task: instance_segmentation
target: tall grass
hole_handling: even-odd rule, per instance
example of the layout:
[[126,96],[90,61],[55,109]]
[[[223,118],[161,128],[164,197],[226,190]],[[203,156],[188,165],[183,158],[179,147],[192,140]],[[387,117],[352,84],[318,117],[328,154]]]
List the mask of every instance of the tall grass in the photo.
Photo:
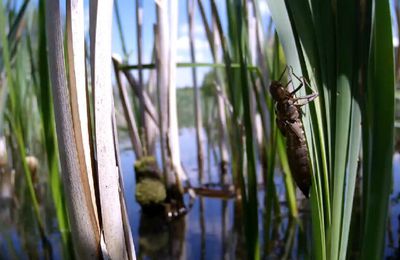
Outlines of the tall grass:
[[[191,68],[193,72],[194,96],[199,168],[203,170],[202,164],[200,94],[196,80],[196,68],[207,67],[213,70],[213,98],[207,101],[207,105],[215,106],[219,113],[206,113],[218,120],[221,166],[231,157],[231,171],[241,211],[248,259],[260,259],[262,255],[259,238],[259,167],[261,163],[264,186],[264,256],[269,255],[275,221],[281,221],[281,197],[275,184],[276,168],[281,168],[285,189],[285,199],[291,218],[287,226],[284,257],[289,257],[299,218],[295,186],[291,177],[284,139],[275,122],[274,105],[267,89],[271,79],[278,79],[285,66],[293,69],[294,74],[305,77],[307,84],[299,93],[299,97],[316,91],[320,97],[304,107],[303,121],[312,169],[311,207],[313,259],[346,259],[348,255],[354,195],[357,175],[362,176],[362,232],[354,238],[362,237],[362,258],[382,258],[387,214],[393,144],[394,82],[393,48],[389,5],[389,1],[267,0],[276,32],[265,30],[258,0],[225,0],[223,10],[217,7],[217,1],[188,0],[191,62],[175,63],[175,50],[178,10],[177,2],[159,1],[155,2],[158,22],[155,28],[155,64],[142,64],[142,23],[143,1],[136,0],[136,14],[138,65],[126,64],[129,57],[118,8],[116,12],[124,56],[122,61],[114,57],[114,70],[137,159],[152,153],[152,129],[159,129],[164,180],[168,186],[172,167],[178,181],[184,175],[179,157],[175,85],[176,67]],[[89,76],[84,74],[83,5],[75,6],[79,1],[67,1],[67,52],[65,52],[59,1],[41,1],[39,5],[38,46],[30,41],[36,39],[32,32],[27,38],[26,47],[30,57],[34,82],[48,163],[50,183],[66,257],[72,257],[70,227],[73,232],[75,250],[80,255],[100,257],[100,251],[116,259],[134,258],[122,189],[111,81],[111,2],[91,1],[90,33],[91,87],[87,86]],[[24,2],[8,32],[4,5],[0,3],[0,31],[5,79],[2,83],[2,103],[8,96],[6,116],[13,132],[42,240],[46,241],[46,232],[32,180],[25,158],[31,135],[21,104],[30,97],[21,74],[24,70],[21,54],[16,55],[19,43],[17,31],[28,0]],[[212,63],[196,63],[193,30],[197,6],[212,55]],[[157,96],[152,96],[144,81],[144,69],[152,69],[157,75]],[[138,101],[133,107],[129,95],[121,78],[124,73]],[[63,198],[60,176],[60,165],[68,200]],[[129,69],[138,69],[138,82],[131,73]],[[261,130],[256,123],[256,115],[261,117]],[[296,87],[301,83],[295,79],[289,87]],[[61,164],[57,161],[59,148]],[[168,2],[172,10],[167,13]],[[93,103],[92,112],[87,106]],[[5,104],[0,104],[0,114]]]
[[[210,25],[207,18],[203,1],[197,1],[202,21],[212,53],[214,63],[178,63],[177,67],[209,67],[215,70],[215,81],[217,88],[215,94],[219,111],[218,118],[222,129],[227,128],[229,133],[229,140],[232,162],[233,181],[243,208],[244,226],[246,236],[248,259],[260,258],[260,251],[258,237],[257,167],[257,161],[261,154],[267,158],[267,165],[264,180],[268,186],[266,199],[268,215],[273,211],[276,217],[280,215],[279,199],[274,184],[274,178],[276,151],[279,151],[284,169],[288,170],[288,165],[282,138],[278,138],[281,145],[277,146],[277,132],[271,99],[267,94],[267,78],[262,75],[271,74],[272,67],[265,66],[273,59],[267,57],[262,41],[257,41],[257,51],[249,48],[250,42],[248,20],[253,19],[260,23],[261,18],[255,14],[259,8],[257,4],[249,8],[247,1],[226,1],[227,17],[221,17],[215,1],[210,1],[211,17],[212,24]],[[287,173],[284,178],[291,215],[297,217],[297,209],[293,181]],[[260,153],[255,135],[254,113],[261,113],[264,119],[263,126],[263,140],[265,152]],[[155,64],[127,65],[118,66],[123,70],[144,68],[153,69],[157,67],[162,67],[162,60],[157,59]],[[277,61],[273,67],[275,75],[279,73],[281,69],[279,55],[275,55]],[[221,142],[221,158],[227,159],[226,150]],[[228,24],[227,32],[222,25],[222,19],[227,19]],[[261,54],[260,61],[255,61],[250,58]],[[163,75],[158,75],[158,80],[161,85]],[[260,69],[255,66],[264,63],[264,67]],[[259,38],[263,38],[263,33],[257,32]],[[272,222],[272,214],[269,223],[265,226],[269,227]],[[254,102],[255,96],[257,100],[257,107]],[[277,50],[279,48],[278,41],[276,41]],[[155,45],[159,45],[157,37]],[[250,12],[255,16],[249,17]],[[262,31],[259,24],[257,29]],[[218,56],[222,51],[222,57]],[[223,59],[223,63],[217,62]]]
[[[247,48],[245,36],[246,29],[242,28],[242,6],[236,2],[238,6],[232,1],[227,1],[228,23],[229,41],[224,35],[219,15],[215,1],[211,1],[211,5],[220,38],[223,56],[225,63],[225,70],[227,82],[228,96],[233,108],[232,124],[230,130],[232,149],[233,173],[235,182],[235,188],[240,191],[241,200],[244,209],[243,214],[245,234],[246,234],[246,250],[249,259],[258,259],[260,256],[259,250],[258,233],[257,193],[254,143],[252,137],[253,130],[250,118],[249,97],[247,91],[249,91],[247,80],[247,62],[246,55]],[[241,121],[241,111],[242,107],[240,102],[242,98],[245,111],[245,118],[246,150],[249,162],[248,187],[246,188],[244,176],[245,169],[244,164],[245,159],[244,155],[243,128],[234,125]],[[239,59],[240,65],[240,74],[235,72],[231,66],[234,61],[238,62]],[[241,83],[245,85],[240,88]],[[243,92],[240,91],[243,87]]]
[[[314,257],[318,259],[344,259],[346,256],[358,161],[361,153],[361,132],[362,134],[363,169],[364,225],[363,238],[364,257],[381,258],[383,251],[384,234],[389,192],[386,189],[392,173],[391,162],[393,135],[394,80],[393,55],[389,5],[388,1],[299,1],[279,1],[269,0],[268,4],[285,52],[287,63],[294,68],[295,72],[306,77],[312,88],[319,93],[319,98],[305,110],[304,122],[313,170],[311,201],[313,229]],[[372,205],[380,205],[379,211]],[[306,89],[300,95],[310,91]],[[386,125],[376,126],[385,122]]]
[[368,65],[365,71],[366,83],[366,93],[362,108],[365,109],[362,113],[363,121],[362,129],[363,133],[363,157],[365,160],[363,164],[364,170],[363,194],[365,215],[363,217],[364,222],[363,231],[362,257],[371,257],[380,258],[383,254],[385,245],[384,241],[388,211],[390,190],[388,189],[392,180],[392,162],[391,157],[393,152],[394,116],[394,68],[393,47],[389,1],[374,1],[372,7],[366,6],[365,9],[366,13],[372,12],[371,31],[372,36],[368,59]]
[[[48,181],[54,205],[63,248],[63,256],[68,259],[73,255],[71,233],[65,203],[61,179],[54,119],[53,100],[49,76],[47,58],[47,41],[45,27],[46,23],[45,12],[45,2],[39,0],[37,16],[29,17],[25,15],[29,1],[24,1],[15,17],[10,15],[11,11],[7,11],[9,15],[9,31],[6,37],[3,29],[4,37],[2,42],[3,50],[3,61],[6,68],[7,82],[3,87],[3,91],[9,89],[9,97],[7,117],[18,145],[19,155],[32,202],[36,218],[39,224],[39,229],[46,248],[48,245],[45,226],[42,219],[44,216],[40,209],[43,206],[38,204],[36,185],[32,179],[32,173],[25,160],[26,156],[31,155],[42,158],[34,145],[36,138],[43,140],[47,159]],[[28,19],[35,21],[32,26],[25,26]],[[27,76],[32,78],[32,81],[27,81]],[[4,28],[7,24],[3,23]],[[36,102],[38,106],[36,111]]]
[[[48,239],[43,217],[34,185],[32,173],[28,165],[27,156],[32,154],[28,154],[28,149],[34,150],[32,139],[34,135],[35,116],[27,117],[28,112],[35,112],[34,105],[34,94],[31,88],[32,86],[26,79],[26,75],[29,75],[29,64],[27,63],[29,55],[28,49],[29,41],[21,41],[21,33],[17,33],[17,30],[23,30],[23,21],[28,1],[24,1],[14,20],[10,18],[8,26],[9,30],[6,34],[7,25],[5,17],[13,11],[4,9],[3,3],[0,4],[0,32],[2,51],[2,68],[5,76],[2,80],[2,97],[1,102],[5,102],[1,106],[2,110],[0,114],[4,115],[4,108],[6,110],[5,116],[12,132],[13,139],[16,143],[18,152],[17,154],[18,158],[14,158],[21,166],[20,168],[24,175],[28,190],[31,208],[32,207],[42,243],[48,254],[51,254],[51,248]],[[58,204],[58,201],[54,201],[58,213],[59,227],[62,232],[63,243],[65,251],[65,256],[69,256],[68,252],[70,241],[68,234],[68,223],[66,219],[66,215],[62,212],[62,205]],[[24,105],[31,104],[30,110]],[[12,70],[13,65],[17,70]],[[2,123],[2,133],[4,125]]]
[[[38,61],[37,66],[38,77],[39,81],[36,84],[36,93],[38,101],[40,114],[43,126],[44,141],[45,143],[50,180],[50,185],[55,205],[58,222],[61,234],[63,239],[65,251],[68,257],[71,257],[72,242],[71,237],[69,224],[63,192],[63,187],[61,183],[59,159],[57,139],[55,127],[53,104],[53,99],[49,77],[47,57],[47,44],[45,26],[46,22],[45,13],[45,1],[39,1],[39,12],[38,16],[39,22],[38,53],[37,60]],[[34,61],[33,52],[30,60]]]

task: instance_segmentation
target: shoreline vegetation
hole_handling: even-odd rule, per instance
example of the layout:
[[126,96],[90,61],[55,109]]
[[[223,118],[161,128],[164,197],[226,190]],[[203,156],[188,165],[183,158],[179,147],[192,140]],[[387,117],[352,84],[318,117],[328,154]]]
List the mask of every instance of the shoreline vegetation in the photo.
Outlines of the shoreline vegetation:
[[[68,0],[64,4],[58,0],[7,0],[0,3],[0,203],[0,220],[6,224],[0,228],[0,258],[118,259],[198,257],[185,249],[195,241],[199,242],[199,256],[206,257],[211,241],[220,241],[221,247],[210,251],[224,259],[305,258],[337,260],[349,258],[374,259],[399,256],[399,234],[391,229],[398,226],[399,206],[395,199],[398,190],[393,168],[394,140],[398,139],[399,107],[400,52],[393,40],[400,30],[400,5],[398,1],[324,0],[317,1],[279,0],[164,0],[148,1],[138,0],[90,1]],[[296,175],[305,164],[307,176],[304,196],[295,185],[302,179]],[[270,92],[272,83],[281,87],[283,98]],[[218,225],[218,235],[209,232],[208,225]],[[299,109],[307,100],[303,98],[319,95],[316,99]],[[206,60],[199,51],[199,45],[209,53]],[[188,87],[177,87],[184,76]]]

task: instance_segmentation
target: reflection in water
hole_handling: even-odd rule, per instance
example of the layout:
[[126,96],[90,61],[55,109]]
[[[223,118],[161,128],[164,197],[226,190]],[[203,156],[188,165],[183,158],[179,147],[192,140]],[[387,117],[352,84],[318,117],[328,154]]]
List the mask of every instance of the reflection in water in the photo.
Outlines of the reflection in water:
[[206,232],[205,219],[204,204],[204,200],[203,198],[199,198],[199,209],[200,213],[199,215],[200,229],[201,235],[200,252],[200,259],[203,260],[207,258],[205,258],[206,246]]
[[[175,220],[171,222],[167,222],[163,217],[148,216],[142,213],[140,217],[140,223],[138,229],[138,237],[134,238],[137,246],[138,259],[245,259],[245,244],[243,230],[243,226],[240,220],[241,213],[235,209],[237,218],[236,224],[229,226],[230,220],[234,218],[233,207],[239,208],[239,204],[231,200],[223,200],[198,196],[196,202],[197,203],[187,215]],[[192,221],[197,221],[197,225]],[[186,226],[188,222],[191,226]]]
[[228,202],[224,200],[222,201],[221,224],[222,222],[221,236],[222,244],[221,259],[225,260],[229,259],[228,245],[227,228],[226,228],[228,220]]
[[165,217],[161,216],[149,216],[141,213],[139,231],[139,252],[138,259],[186,259],[185,254],[185,244],[184,246],[186,227],[186,216],[183,216],[170,222],[166,221]]
[[387,244],[385,252],[387,259],[400,259],[400,155],[397,151],[393,157],[393,187],[392,193],[390,198],[389,215],[390,216],[388,226],[388,235]]
[[[134,200],[132,190],[127,191],[128,209],[130,213],[130,222],[133,226],[133,233],[139,259],[177,259],[181,258],[190,259],[246,259],[245,239],[243,227],[241,203],[233,199],[222,199],[198,196],[193,207],[184,218],[188,224],[183,226],[180,220],[168,223],[161,219],[152,219],[143,215],[138,205]],[[218,185],[204,186],[213,189],[222,187],[218,184],[228,184],[232,181],[229,174],[221,174],[217,152],[205,145],[208,153],[204,169],[207,169],[202,176],[198,174],[196,153],[192,152],[196,150],[194,139],[195,132],[189,129],[181,129],[181,151],[184,168],[188,170],[189,179],[196,188],[204,181]],[[276,257],[291,257],[289,250],[295,248],[299,227],[292,222],[287,219],[287,213],[282,218],[274,219],[269,236],[273,242],[272,247],[276,245],[280,249],[273,252]],[[122,154],[124,164],[125,182],[128,187],[134,187],[134,175],[131,171],[132,167],[130,163],[134,154],[128,151]],[[282,204],[281,213],[287,212],[286,204]],[[277,175],[278,185],[282,185],[281,176]],[[260,196],[264,196],[264,192],[260,190]],[[170,227],[177,222],[175,228]],[[260,220],[262,220],[261,211],[260,212]],[[284,192],[283,188],[277,189]],[[140,214],[140,226],[138,219]],[[214,182],[219,179],[219,183]],[[270,258],[267,253],[266,258]],[[175,252],[172,248],[176,248]]]
[[288,228],[286,229],[286,233],[284,238],[284,242],[283,245],[284,249],[280,258],[281,259],[290,259],[291,257],[293,247],[296,228],[296,224],[294,220],[290,218]]
[[360,258],[361,252],[361,239],[356,239],[362,237],[362,215],[361,217],[362,209],[362,186],[361,177],[357,176],[355,189],[354,193],[354,197],[352,215],[350,228],[348,248],[349,252],[349,258],[356,259]]
[[37,223],[25,181],[25,179],[21,172],[2,168],[0,168],[0,259],[51,259],[56,256],[61,257],[61,249],[60,236],[57,229],[54,209],[51,198],[46,191],[46,183],[35,182],[35,190],[39,199],[39,206],[45,225],[47,237],[42,240],[38,230]]
[[[165,221],[162,217],[150,217],[142,214],[139,206],[133,198],[135,183],[132,167],[134,156],[131,150],[121,152],[122,157],[128,212],[139,259],[246,259],[245,245],[241,207],[240,203],[232,199],[227,200],[198,196],[196,201],[199,205],[194,205],[187,215],[170,222]],[[35,220],[26,190],[23,176],[17,175],[14,180],[12,175],[5,175],[1,171],[0,178],[0,259],[42,259],[46,258],[42,242],[40,241]],[[260,237],[260,246],[267,242],[269,247],[263,248],[264,259],[310,259],[312,250],[311,231],[311,219],[308,206],[300,205],[300,218],[301,227],[288,218],[288,210],[285,203],[280,203],[281,218],[272,217],[269,227],[259,225],[261,234],[265,233],[265,237]],[[391,198],[390,229],[385,255],[389,259],[400,259],[400,240],[400,155],[396,155],[394,159],[394,178],[393,193]],[[183,163],[188,170],[191,182],[197,187],[200,181],[196,170],[193,166],[198,164],[195,154],[194,130],[181,130],[181,147]],[[53,256],[61,257],[60,236],[57,230],[54,210],[48,190],[38,196],[42,198],[41,210],[44,214],[47,232],[54,249]],[[231,174],[221,176],[217,160],[218,156],[213,156],[214,151],[210,149],[205,166],[204,178],[208,183],[218,180],[222,183],[231,183]],[[352,221],[360,224],[361,187],[357,185]],[[349,243],[350,259],[357,259],[359,248],[357,240],[350,237]],[[358,226],[353,223],[350,236],[360,237]],[[278,193],[280,194],[281,176],[277,174],[276,179]],[[262,212],[264,206],[260,205],[260,222],[264,220]],[[260,199],[265,195],[263,191],[259,191]],[[39,186],[46,187],[43,181]],[[14,186],[19,188],[14,191]],[[306,202],[302,200],[299,204]]]
[[13,228],[14,224],[13,200],[15,171],[7,171],[3,168],[0,168],[0,224],[0,259],[9,259],[17,255],[14,253],[16,252],[12,237],[14,232]]
[[[387,259],[400,259],[400,249],[399,244],[400,246],[400,241],[395,241],[393,240],[388,242],[389,246],[389,247],[393,249],[393,254],[392,252],[391,256],[387,257]],[[394,236],[393,232],[397,232],[397,236],[400,237],[400,227],[398,230],[394,230],[392,229],[392,225],[390,225],[389,232],[389,241],[390,239],[390,233],[392,233],[392,239]],[[398,224],[400,221],[400,215],[398,215],[397,220]],[[392,220],[395,220],[393,219],[392,218],[389,224],[391,224]],[[398,243],[397,246],[398,244],[397,249],[395,243]]]
[[[394,255],[394,259],[400,259],[400,225],[398,225],[397,234],[398,240],[399,238],[398,242],[398,246],[396,250],[395,251]],[[397,218],[397,222],[400,223],[400,215],[398,215]]]
[[244,234],[243,220],[242,218],[243,216],[242,211],[243,213],[242,205],[241,201],[235,200],[234,205],[234,233],[233,238],[234,236],[234,242],[233,240],[235,251],[234,250],[236,259],[245,259],[246,253],[246,249],[245,245]]
[[0,199],[11,199],[13,198],[15,183],[15,171],[13,170],[7,170],[3,168],[0,168]]

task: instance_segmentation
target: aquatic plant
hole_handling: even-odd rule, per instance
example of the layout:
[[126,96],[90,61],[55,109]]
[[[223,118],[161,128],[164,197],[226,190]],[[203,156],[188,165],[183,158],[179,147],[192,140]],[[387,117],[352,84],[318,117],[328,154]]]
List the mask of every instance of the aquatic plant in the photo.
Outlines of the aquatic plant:
[[[144,204],[164,204],[176,190],[181,203],[186,177],[181,162],[179,147],[176,77],[176,68],[191,68],[193,72],[193,108],[195,120],[199,175],[199,184],[203,181],[203,154],[201,131],[203,127],[214,136],[207,143],[219,143],[214,156],[221,165],[220,183],[228,184],[227,173],[231,173],[235,197],[235,228],[245,235],[237,240],[246,242],[247,259],[259,259],[271,255],[278,223],[284,228],[285,251],[279,256],[289,258],[296,234],[299,244],[305,242],[304,252],[299,248],[298,256],[308,256],[308,245],[316,259],[344,259],[349,257],[350,241],[361,238],[361,257],[381,258],[384,244],[393,147],[394,73],[392,38],[389,1],[267,0],[272,18],[265,29],[265,18],[261,14],[261,0],[185,1],[188,18],[190,61],[182,63],[176,63],[176,48],[178,1],[153,1],[157,21],[154,30],[154,47],[150,64],[144,64],[143,38],[143,1],[135,1],[137,64],[129,64],[130,53],[126,45],[117,0],[114,6],[122,49],[122,58],[111,54],[111,2],[90,1],[90,48],[85,51],[83,1],[67,1],[65,31],[58,1],[40,1],[38,8],[38,36],[32,24],[21,40],[19,30],[28,0],[11,16],[10,1],[0,5],[0,27],[2,62],[5,80],[1,79],[0,108],[0,131],[9,126],[19,154],[12,163],[21,163],[42,241],[47,242],[47,232],[26,157],[33,151],[33,136],[40,132],[48,163],[49,181],[66,258],[70,257],[72,241],[86,242],[73,244],[76,255],[89,257],[105,252],[114,259],[135,258],[123,191],[115,114],[111,74],[112,65],[132,147],[136,156],[137,202]],[[297,195],[289,164],[295,165],[287,155],[285,139],[277,128],[274,104],[268,89],[271,81],[278,79],[292,89],[302,84],[298,97],[317,91],[320,97],[305,107],[302,117],[312,171],[310,200]],[[212,63],[196,63],[193,28],[196,18],[200,18],[211,52]],[[353,229],[352,219],[357,175],[362,177],[362,230]],[[307,244],[307,221],[303,220],[302,204],[311,205],[312,245]],[[199,67],[208,67],[211,71],[201,90],[197,83],[196,71]],[[27,117],[25,102],[32,105],[36,100],[39,117]],[[30,74],[35,90],[29,90],[24,74]],[[260,241],[260,209],[263,216],[263,246]],[[276,176],[282,176],[284,191],[276,185]],[[159,177],[156,158],[161,160],[163,178]],[[264,203],[258,201],[261,181],[264,194]],[[161,157],[156,157],[155,146],[158,137]],[[206,117],[202,126],[201,106],[203,102]],[[203,237],[206,229],[203,219],[199,219]],[[42,122],[39,131],[34,126],[36,120]],[[200,211],[206,210],[205,203],[200,200]],[[289,73],[280,77],[286,66]]]
[[[295,72],[305,77],[313,90],[319,92],[319,97],[306,111],[303,119],[313,170],[313,175],[311,196],[314,258],[319,259],[346,259],[356,177],[362,152],[363,204],[362,256],[377,259],[382,257],[387,213],[390,180],[392,172],[391,159],[393,148],[394,82],[393,51],[389,1],[280,1],[268,0],[273,20],[283,47],[288,65],[292,66]],[[302,94],[309,93],[309,89],[305,88]]]
[[[54,106],[56,126],[65,192],[72,235],[75,241],[74,246],[75,255],[87,258],[99,258],[100,254],[117,259],[134,259],[134,249],[123,194],[123,183],[120,177],[118,148],[115,128],[115,120],[111,87],[111,41],[102,41],[103,38],[109,39],[111,34],[112,2],[91,2],[90,28],[91,86],[93,96],[89,99],[86,77],[85,61],[83,21],[83,1],[70,1],[67,5],[67,27],[68,57],[64,59],[64,51],[61,21],[61,13],[59,1],[46,1],[46,21],[46,31],[47,35],[49,71],[54,98]],[[93,108],[88,110],[86,100],[92,100]],[[66,61],[70,78],[67,82]],[[93,163],[94,167],[90,167],[95,154],[96,159]],[[93,116],[93,123],[91,119],[91,112]]]

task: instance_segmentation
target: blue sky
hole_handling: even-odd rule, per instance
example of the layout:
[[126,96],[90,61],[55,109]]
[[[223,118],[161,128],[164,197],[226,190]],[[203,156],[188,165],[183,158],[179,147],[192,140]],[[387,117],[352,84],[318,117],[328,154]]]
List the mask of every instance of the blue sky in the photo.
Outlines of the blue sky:
[[[137,63],[136,26],[135,0],[114,0],[118,3],[127,49],[131,53],[129,62],[133,64]],[[151,54],[153,46],[153,26],[156,22],[156,9],[154,0],[143,0],[143,49],[142,54],[143,63],[151,63]],[[171,0],[174,1],[179,1],[178,33],[177,48],[177,62],[190,62],[189,33],[188,27],[187,0]],[[212,62],[211,54],[208,43],[202,23],[199,9],[196,3],[195,12],[194,39],[196,62]],[[191,69],[185,69],[179,68],[177,72],[177,87],[191,86],[192,82]],[[114,12],[113,35],[113,52],[118,53],[122,55],[122,46],[120,40]],[[225,0],[216,0],[224,28],[226,25],[226,15]],[[201,84],[204,74],[210,69],[206,68],[197,68],[198,84]],[[211,20],[211,10],[209,5],[209,1],[203,1],[206,14]],[[263,14],[268,14],[268,9],[265,0],[261,0],[261,9]]]
[[[137,63],[136,25],[135,1],[129,0],[118,0],[118,6],[120,13],[127,49],[130,54],[129,62],[133,64]],[[153,26],[156,22],[156,5],[154,0],[143,0],[143,48],[142,55],[143,63],[150,63],[154,39]],[[187,4],[187,0],[178,0],[179,4],[178,31],[176,53],[178,62],[190,62],[190,55],[188,31]],[[201,19],[198,8],[196,8],[195,19],[195,27],[194,31],[195,37],[195,53],[197,62],[212,62],[211,55],[206,37],[202,25]],[[192,86],[191,69],[179,69],[177,72],[177,87]],[[116,20],[114,14],[113,33],[113,52],[122,54],[122,47],[118,32]],[[209,70],[206,68],[199,68],[197,70],[199,85],[204,75]],[[210,15],[209,5],[207,3],[206,8],[207,15]],[[218,1],[220,5],[226,1]],[[226,8],[220,8],[221,11]]]
[[[129,64],[137,64],[136,24],[135,0],[113,0],[118,3],[127,49],[130,54]],[[153,26],[156,22],[156,5],[155,0],[143,0],[143,46],[142,55],[143,63],[150,63],[154,39],[153,34]],[[188,31],[187,5],[187,0],[163,0],[166,1],[179,1],[178,31],[177,50],[177,62],[190,62],[190,55]],[[195,53],[197,62],[213,62],[204,30],[196,0],[195,17],[194,36]],[[191,69],[185,69],[179,68],[177,74],[177,87],[192,86],[192,80]],[[118,32],[115,16],[115,12],[113,12],[112,52],[122,55],[122,46]],[[393,42],[396,47],[399,43],[399,39],[397,31],[397,23],[393,9],[394,0],[390,0],[392,14]],[[226,25],[226,15],[225,0],[215,0],[221,17],[224,30]],[[259,0],[260,10],[264,19],[269,15],[269,10],[265,0]],[[88,30],[89,18],[89,0],[84,0],[85,14],[85,29]],[[197,68],[198,84],[200,85],[204,76],[209,70],[208,68]],[[209,1],[203,1],[207,17],[210,19],[211,13]],[[65,0],[60,0],[62,13],[65,14]],[[37,6],[38,0],[33,0],[30,4]],[[21,5],[23,1],[16,1],[17,5]]]
[[[137,64],[136,21],[136,12],[135,10],[136,0],[113,0],[118,3],[127,51],[130,53],[129,64]],[[156,5],[155,0],[142,0],[143,4],[143,44],[142,57],[143,63],[150,63],[152,50],[154,43],[153,30],[153,26],[156,22]],[[178,1],[179,13],[178,21],[177,56],[177,62],[191,62],[190,56],[188,23],[187,6],[187,0],[163,0],[166,1]],[[199,9],[197,5],[197,0],[195,0],[194,39],[196,62],[206,62],[213,63],[208,43],[203,26]],[[112,52],[118,54],[122,57],[123,52],[114,11],[113,14],[112,39]],[[192,86],[192,78],[191,69],[187,68],[178,68],[177,75],[177,87]],[[225,0],[215,0],[220,15],[223,28],[226,30],[226,15]],[[85,29],[87,34],[89,27],[89,0],[84,0],[85,18]],[[203,77],[210,69],[204,68],[197,68],[197,83],[201,85]],[[259,0],[260,6],[260,10],[264,18],[269,15],[269,10],[265,0]],[[209,1],[203,1],[206,14],[210,22],[211,19],[211,11]],[[56,0],[60,2],[61,11],[65,18],[66,0]],[[36,8],[38,4],[38,0],[32,0],[30,4]],[[21,6],[23,0],[16,0],[17,6]],[[145,72],[145,81],[148,74],[149,73]]]
[[[136,27],[135,0],[113,0],[118,3],[120,12],[125,39],[126,46],[130,55],[129,64],[137,64]],[[150,63],[152,49],[153,47],[153,26],[156,21],[156,17],[155,0],[143,0],[143,51],[142,58],[144,63]],[[190,62],[189,38],[188,35],[187,0],[164,0],[167,1],[179,1],[179,6],[177,52],[177,62]],[[196,58],[196,62],[212,62],[211,54],[202,23],[201,18],[197,4],[196,3],[195,14],[194,39]],[[178,68],[177,87],[192,86],[192,81],[191,70]],[[122,44],[121,44],[114,12],[113,13],[114,17],[113,22],[113,35],[112,39],[113,53],[119,53],[122,57]],[[399,43],[399,39],[397,31],[397,23],[393,9],[394,0],[390,0],[392,12],[393,38],[393,42],[396,47]],[[224,28],[226,24],[226,17],[225,0],[215,0],[223,23]],[[264,19],[270,14],[265,0],[259,0],[260,10]],[[85,26],[88,31],[89,17],[89,0],[84,0],[85,14]],[[201,84],[204,74],[210,69],[206,68],[197,68],[198,80],[198,84]],[[211,18],[209,1],[203,1],[206,13],[209,19]],[[60,0],[62,13],[65,14],[65,0]],[[33,0],[30,5],[37,6],[38,0]],[[22,1],[16,0],[17,5],[21,5]]]

